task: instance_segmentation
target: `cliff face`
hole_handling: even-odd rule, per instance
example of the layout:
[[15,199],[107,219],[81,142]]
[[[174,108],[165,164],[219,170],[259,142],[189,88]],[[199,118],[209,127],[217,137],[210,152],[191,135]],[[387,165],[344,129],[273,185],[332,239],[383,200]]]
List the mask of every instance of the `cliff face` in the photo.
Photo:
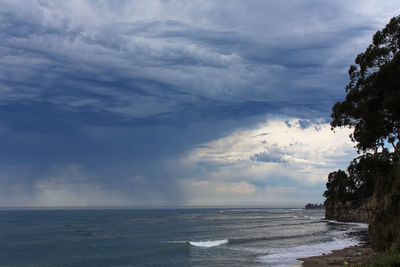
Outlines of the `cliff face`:
[[340,221],[345,222],[357,222],[368,223],[372,217],[374,212],[374,208],[373,201],[369,201],[364,203],[360,205],[354,205],[351,201],[343,202],[327,201],[325,204],[325,218],[327,219]]
[[379,197],[375,195],[367,201],[362,204],[357,205],[349,201],[345,202],[332,201],[332,200],[325,202],[325,217],[328,219],[346,222],[360,222],[369,224],[369,232],[374,249],[378,251],[383,251],[391,246],[395,241],[400,242],[400,180],[392,186],[394,193],[380,196]]
[[[400,193],[398,192],[393,194],[384,196],[377,201],[374,203],[375,209],[373,212],[373,215],[369,223],[369,231],[371,238],[372,243],[374,248],[379,251],[383,251],[389,248],[392,244],[396,242],[400,242]],[[400,191],[400,186],[398,182],[397,188],[396,191]]]

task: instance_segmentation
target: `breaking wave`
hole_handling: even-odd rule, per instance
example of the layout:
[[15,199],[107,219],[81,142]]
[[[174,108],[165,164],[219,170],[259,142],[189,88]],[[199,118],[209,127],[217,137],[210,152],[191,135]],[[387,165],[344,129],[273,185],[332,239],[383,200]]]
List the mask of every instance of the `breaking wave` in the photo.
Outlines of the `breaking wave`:
[[289,266],[296,265],[302,262],[296,259],[303,258],[313,256],[321,255],[325,253],[329,253],[333,250],[342,249],[351,246],[359,244],[356,240],[336,238],[332,241],[321,243],[284,248],[273,248],[266,251],[269,254],[262,256],[258,257],[258,261],[267,264],[271,266]]
[[187,242],[191,245],[197,247],[204,247],[206,248],[218,246],[229,243],[229,240],[227,239],[222,239],[224,240],[207,241],[198,241],[200,242],[191,241]]

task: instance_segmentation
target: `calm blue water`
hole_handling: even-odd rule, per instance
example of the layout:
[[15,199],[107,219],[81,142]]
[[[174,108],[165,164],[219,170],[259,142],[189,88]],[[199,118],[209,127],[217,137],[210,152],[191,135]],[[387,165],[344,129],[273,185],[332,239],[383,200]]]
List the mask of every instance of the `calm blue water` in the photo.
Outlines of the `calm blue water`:
[[343,233],[359,226],[355,224],[340,224],[321,220],[324,214],[322,210],[282,209],[227,209],[222,211],[213,209],[140,210],[130,209],[110,209],[106,210],[0,210],[0,266],[183,266],[288,266],[300,263],[296,258],[313,255],[317,255],[358,243],[346,237]]

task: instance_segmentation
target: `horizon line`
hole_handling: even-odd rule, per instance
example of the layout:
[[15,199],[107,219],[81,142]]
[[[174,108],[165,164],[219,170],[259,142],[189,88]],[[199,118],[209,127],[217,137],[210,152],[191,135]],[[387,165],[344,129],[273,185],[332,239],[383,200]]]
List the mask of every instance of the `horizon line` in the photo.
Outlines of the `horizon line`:
[[119,205],[64,205],[62,206],[0,206],[0,210],[73,210],[86,209],[90,210],[103,209],[303,209],[305,205],[301,206],[286,206],[254,205],[175,205],[167,206],[169,205],[151,206]]

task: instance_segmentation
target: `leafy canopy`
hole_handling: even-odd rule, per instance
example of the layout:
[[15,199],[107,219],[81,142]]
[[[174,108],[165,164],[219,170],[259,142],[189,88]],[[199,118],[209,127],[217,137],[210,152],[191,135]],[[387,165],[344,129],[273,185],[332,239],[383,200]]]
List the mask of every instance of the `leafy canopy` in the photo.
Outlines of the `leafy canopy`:
[[350,137],[357,143],[357,147],[359,151],[366,152],[370,150],[376,151],[380,148],[384,148],[385,144],[391,144],[398,158],[400,158],[399,152],[400,148],[399,140],[400,138],[400,51],[400,15],[391,19],[382,31],[377,31],[373,37],[373,43],[366,49],[364,53],[360,53],[355,60],[356,65],[352,65],[349,70],[350,81],[346,87],[347,94],[345,100],[337,103],[333,106],[331,115],[332,119],[331,124],[332,128],[347,126],[355,129]]
[[326,185],[327,189],[324,193],[323,195],[329,200],[334,199],[336,200],[341,199],[347,199],[352,193],[355,188],[355,184],[354,183],[344,171],[340,170],[337,171],[333,172],[331,172],[328,176],[328,181]]
[[[399,229],[400,225],[400,132],[400,15],[391,19],[382,31],[378,31],[373,37],[373,42],[365,51],[357,56],[354,64],[349,69],[350,81],[346,87],[346,97],[344,101],[336,103],[332,108],[331,123],[332,129],[339,127],[349,127],[355,129],[350,137],[355,141],[359,152],[364,152],[361,156],[353,160],[347,168],[347,172],[339,170],[328,175],[327,190],[323,193],[326,198],[325,205],[329,208],[332,203],[349,201],[354,205],[365,203],[370,197],[374,196],[379,200],[369,224],[369,230],[374,247],[380,250],[390,247],[391,243],[395,242],[400,239]],[[393,147],[393,152],[386,148],[389,144]]]

